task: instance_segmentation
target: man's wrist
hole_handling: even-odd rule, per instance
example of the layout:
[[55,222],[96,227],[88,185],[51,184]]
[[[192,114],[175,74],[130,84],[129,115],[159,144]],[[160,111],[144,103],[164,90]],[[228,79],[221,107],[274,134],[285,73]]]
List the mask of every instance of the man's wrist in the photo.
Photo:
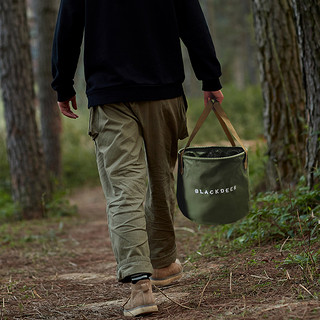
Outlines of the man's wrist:
[[71,100],[76,94],[75,90],[72,87],[71,89],[65,90],[58,90],[57,93],[57,101],[59,102],[63,102]]
[[202,83],[202,90],[205,91],[218,91],[222,89],[222,86],[220,82],[219,78],[215,78],[217,79],[205,80],[203,80]]

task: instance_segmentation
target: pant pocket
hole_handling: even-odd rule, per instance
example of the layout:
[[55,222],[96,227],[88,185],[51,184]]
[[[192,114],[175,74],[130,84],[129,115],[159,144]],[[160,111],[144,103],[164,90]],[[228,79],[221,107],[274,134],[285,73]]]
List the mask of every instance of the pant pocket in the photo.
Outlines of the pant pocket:
[[99,133],[98,128],[99,117],[98,110],[98,106],[94,106],[96,107],[91,107],[89,110],[89,126],[88,133],[90,137],[94,140],[96,139]]

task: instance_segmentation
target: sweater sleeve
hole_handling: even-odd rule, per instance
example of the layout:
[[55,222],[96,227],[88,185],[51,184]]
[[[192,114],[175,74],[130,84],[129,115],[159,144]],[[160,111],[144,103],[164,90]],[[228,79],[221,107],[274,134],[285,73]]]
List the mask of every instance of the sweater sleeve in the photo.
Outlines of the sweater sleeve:
[[175,0],[179,29],[180,37],[187,48],[193,69],[197,78],[203,82],[202,89],[205,91],[216,91],[222,88],[219,78],[221,75],[221,67],[216,55],[215,49],[211,37],[205,18],[198,0]]
[[74,77],[79,58],[81,45],[83,37],[83,33],[85,21],[85,0],[62,0],[60,6],[58,15],[53,43],[52,56],[52,73],[53,77],[52,88],[57,91],[58,101],[65,101],[71,98],[75,95],[74,84]]

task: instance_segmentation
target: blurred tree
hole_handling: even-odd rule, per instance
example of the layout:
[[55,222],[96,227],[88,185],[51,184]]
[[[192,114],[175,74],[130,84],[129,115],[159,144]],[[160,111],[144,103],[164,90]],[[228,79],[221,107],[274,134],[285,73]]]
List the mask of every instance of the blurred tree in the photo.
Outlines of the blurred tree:
[[61,145],[60,141],[61,131],[61,119],[59,110],[57,105],[55,92],[51,88],[52,77],[51,70],[51,55],[53,38],[58,7],[58,0],[31,0],[33,8],[37,33],[36,39],[37,49],[37,55],[36,76],[38,88],[38,96],[40,108],[41,134],[44,151],[44,155],[47,168],[53,177],[59,179],[61,175]]
[[48,192],[47,177],[39,137],[35,116],[34,97],[34,86],[29,39],[29,32],[26,15],[26,5],[25,0],[0,0],[0,80],[3,97],[6,124],[7,138],[7,147],[11,176],[13,199],[19,205],[23,219],[43,217],[43,208],[44,198]]
[[307,157],[306,161],[306,165],[308,176],[308,183],[310,187],[319,182],[319,176],[317,179],[314,175],[315,170],[319,168],[320,162],[320,76],[320,0],[292,0],[295,14],[300,48],[300,54],[303,68],[304,78],[304,84],[306,91],[306,103],[308,127]]
[[[256,56],[256,49],[252,24],[251,0],[232,0],[228,1],[222,0],[199,0],[208,24],[216,49],[218,57],[222,65],[222,85],[233,84],[240,90],[249,85],[256,85],[258,82],[258,66]],[[201,86],[195,77],[188,56],[187,51],[183,47],[183,53],[185,69],[185,80],[184,85],[185,91],[188,97],[194,97],[202,95]]]
[[303,173],[305,156],[305,142],[306,138],[304,132],[305,120],[305,96],[302,83],[302,76],[296,32],[290,0],[253,0],[254,23],[258,48],[258,59],[260,67],[261,80],[265,105],[264,119],[265,125],[265,133],[267,138],[269,157],[267,168],[267,175],[271,189],[279,189],[297,183]]
[[220,0],[202,0],[203,8],[205,14],[215,42],[217,49],[218,56],[222,64],[223,78],[223,82],[232,83],[239,89],[243,89],[246,85],[257,84],[258,80],[258,66],[256,56],[256,49],[254,37],[254,31],[252,23],[251,0],[232,0],[228,1]]

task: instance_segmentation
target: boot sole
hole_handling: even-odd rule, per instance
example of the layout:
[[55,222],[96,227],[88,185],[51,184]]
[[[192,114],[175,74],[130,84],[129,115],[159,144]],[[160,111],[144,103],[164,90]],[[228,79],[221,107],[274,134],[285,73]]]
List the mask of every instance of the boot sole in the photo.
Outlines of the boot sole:
[[167,286],[176,281],[180,280],[182,276],[182,272],[181,272],[177,274],[163,279],[153,279],[151,276],[150,280],[152,285],[161,286]]
[[124,316],[130,317],[134,317],[140,315],[149,314],[154,312],[158,312],[158,307],[155,305],[150,305],[148,306],[141,306],[131,309],[127,309],[129,310],[124,309]]

